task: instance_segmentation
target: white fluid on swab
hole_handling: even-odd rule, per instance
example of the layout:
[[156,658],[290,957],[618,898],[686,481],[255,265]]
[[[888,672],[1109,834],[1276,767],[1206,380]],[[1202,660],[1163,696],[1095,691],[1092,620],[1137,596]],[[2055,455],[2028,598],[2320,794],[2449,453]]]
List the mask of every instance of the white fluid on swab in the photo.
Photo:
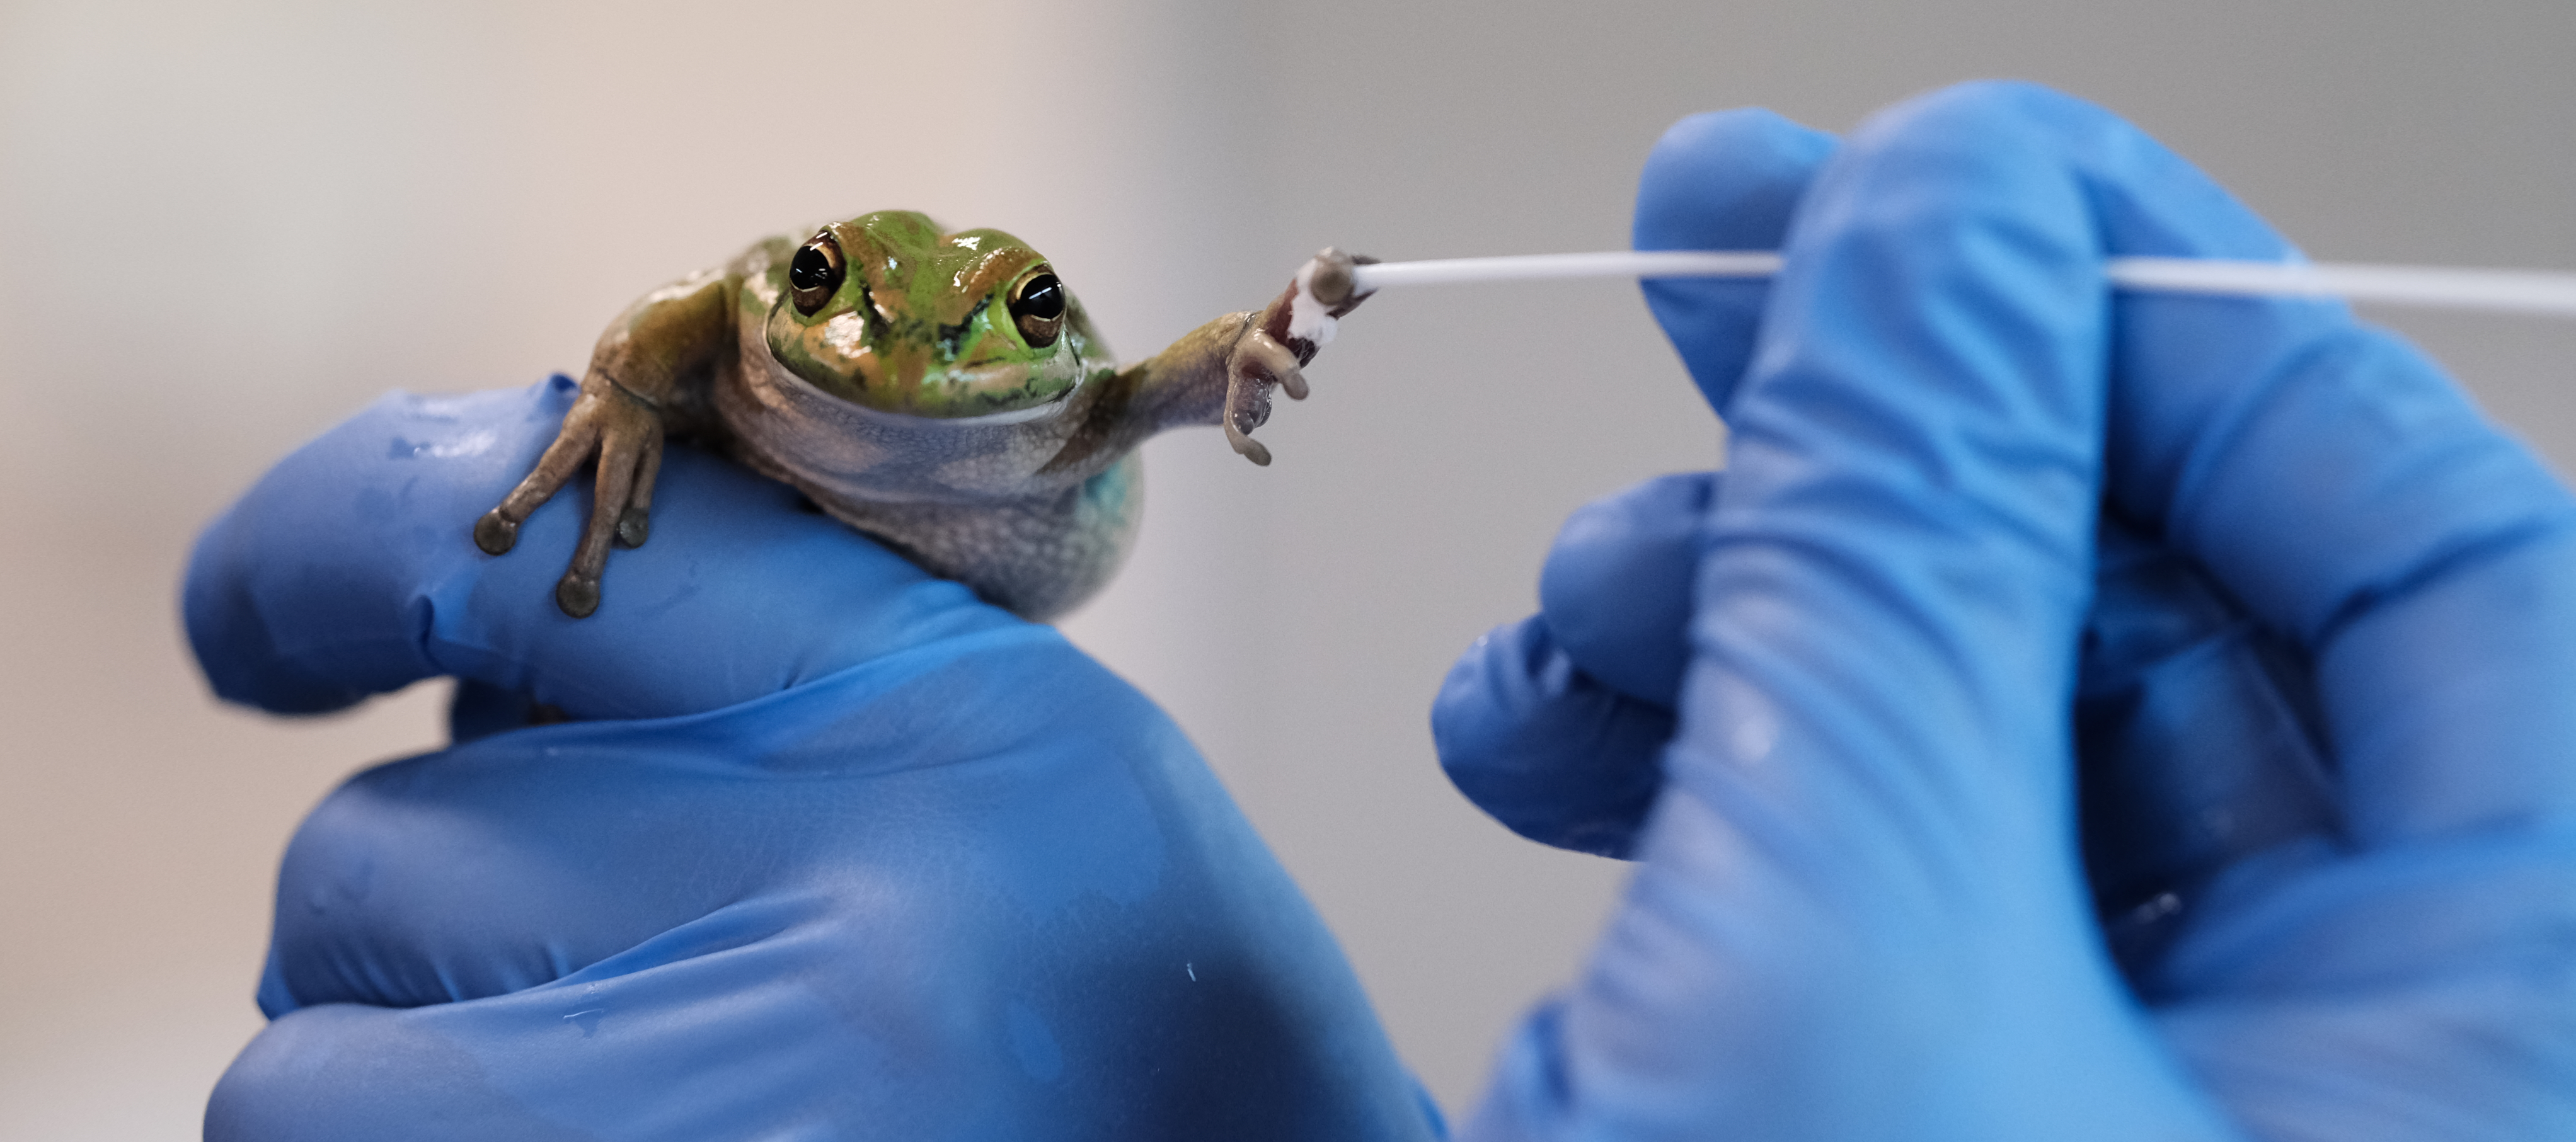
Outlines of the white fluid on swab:
[[[2126,257],[2107,260],[2104,277],[2114,286],[2127,291],[2239,296],[2335,297],[2394,305],[2498,311],[2576,317],[2576,273],[2377,265],[2288,263],[2205,259]],[[1594,277],[1769,277],[1783,264],[1778,253],[1759,251],[1606,251],[1366,264],[1353,268],[1353,287],[1361,293],[1403,286]]]

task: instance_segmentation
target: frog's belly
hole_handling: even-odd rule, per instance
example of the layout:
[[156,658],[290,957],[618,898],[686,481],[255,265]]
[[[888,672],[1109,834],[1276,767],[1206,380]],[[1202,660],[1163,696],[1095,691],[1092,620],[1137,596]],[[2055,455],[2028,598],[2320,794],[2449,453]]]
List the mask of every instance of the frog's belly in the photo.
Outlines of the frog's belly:
[[902,503],[868,501],[819,502],[831,515],[881,540],[929,572],[964,583],[984,599],[1033,621],[1049,621],[1085,601],[1112,577],[1132,543],[1141,513],[1141,460],[1132,453],[1084,483],[1050,496],[986,504]]

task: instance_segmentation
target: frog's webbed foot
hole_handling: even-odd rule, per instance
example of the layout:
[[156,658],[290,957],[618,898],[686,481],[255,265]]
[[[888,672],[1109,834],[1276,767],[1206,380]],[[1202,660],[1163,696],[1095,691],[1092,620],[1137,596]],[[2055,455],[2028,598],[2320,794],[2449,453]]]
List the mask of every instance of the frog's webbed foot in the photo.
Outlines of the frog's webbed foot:
[[561,432],[526,478],[497,506],[478,520],[473,530],[477,546],[496,557],[513,549],[523,520],[560,490],[586,462],[596,456],[595,498],[589,521],[568,569],[556,587],[556,602],[565,613],[578,619],[594,613],[600,600],[599,584],[612,542],[629,547],[640,546],[648,537],[650,500],[662,453],[665,429],[657,407],[600,377],[597,383],[585,382],[583,394],[567,414]]
[[1221,421],[1232,448],[1258,465],[1270,463],[1270,451],[1249,434],[1267,421],[1272,406],[1268,389],[1275,384],[1293,399],[1304,400],[1309,391],[1301,370],[1332,337],[1338,319],[1355,308],[1369,293],[1356,289],[1352,269],[1377,260],[1328,247],[1300,269],[1285,292],[1260,313],[1236,344],[1227,359],[1227,390]]

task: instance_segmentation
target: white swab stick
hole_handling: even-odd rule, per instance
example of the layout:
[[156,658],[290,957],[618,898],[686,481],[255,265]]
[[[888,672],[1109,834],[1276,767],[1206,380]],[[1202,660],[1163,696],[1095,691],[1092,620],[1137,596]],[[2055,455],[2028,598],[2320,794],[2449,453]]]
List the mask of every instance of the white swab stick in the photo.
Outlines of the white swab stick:
[[[2309,264],[2174,258],[2113,258],[2105,264],[2105,277],[2123,290],[2242,296],[2338,296],[2358,301],[2422,307],[2488,310],[2576,317],[2576,274],[2532,271],[2347,264]],[[1354,267],[1353,286],[1360,293],[1401,286],[1587,277],[1768,277],[1782,264],[1776,253],[1757,251],[1607,251],[1369,264]]]
[[1607,251],[1599,252],[1473,258],[1365,264],[1353,268],[1353,287],[1362,292],[1388,287],[1478,282],[1593,277],[1769,277],[1778,271],[1783,261],[1776,253],[1740,251]]
[[2352,264],[2300,264],[2168,258],[2115,258],[2106,262],[2105,275],[2114,285],[2127,290],[2256,296],[2340,296],[2351,300],[2404,306],[2503,311],[2576,317],[2576,274],[2530,271]]

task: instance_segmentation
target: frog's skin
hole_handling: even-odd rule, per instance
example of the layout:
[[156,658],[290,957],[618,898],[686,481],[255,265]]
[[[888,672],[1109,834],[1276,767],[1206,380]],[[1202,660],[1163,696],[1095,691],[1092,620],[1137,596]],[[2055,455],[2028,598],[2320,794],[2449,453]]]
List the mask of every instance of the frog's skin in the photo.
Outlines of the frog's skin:
[[559,436],[520,485],[474,526],[475,542],[494,556],[511,549],[521,523],[595,456],[597,492],[587,529],[555,594],[563,611],[579,619],[595,611],[611,541],[631,548],[647,540],[652,489],[667,434],[693,435],[803,492],[825,511],[1021,616],[1042,621],[1075,606],[1109,578],[1133,538],[1142,501],[1137,444],[1167,427],[1222,424],[1239,453],[1266,465],[1269,453],[1247,435],[1267,418],[1271,384],[1303,398],[1301,367],[1360,296],[1350,288],[1351,256],[1325,250],[1267,310],[1222,315],[1142,363],[1122,370],[1040,253],[991,228],[944,233],[922,214],[887,210],[832,224],[805,238],[771,237],[726,264],[657,289],[629,307],[602,335]]

